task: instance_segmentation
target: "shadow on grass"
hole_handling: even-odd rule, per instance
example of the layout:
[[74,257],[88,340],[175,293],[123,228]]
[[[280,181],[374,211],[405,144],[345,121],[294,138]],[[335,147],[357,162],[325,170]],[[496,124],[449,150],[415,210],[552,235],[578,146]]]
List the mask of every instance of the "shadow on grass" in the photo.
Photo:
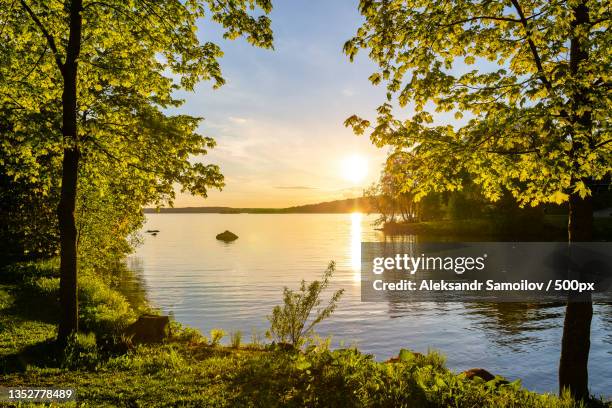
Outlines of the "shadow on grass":
[[54,338],[50,338],[44,341],[27,346],[21,349],[16,353],[0,357],[0,373],[5,374],[18,373],[25,372],[29,366],[36,366],[42,368],[58,368],[61,364],[61,358],[63,351],[61,347],[59,347]]
[[16,287],[11,285],[4,287],[11,299],[5,307],[0,310],[0,336],[5,347],[14,349],[12,353],[0,355],[0,373],[7,374],[13,372],[21,372],[27,369],[27,365],[48,366],[57,366],[60,350],[55,344],[55,331],[47,325],[56,325],[59,314],[58,300],[47,294],[41,293],[27,286]]
[[22,320],[33,321],[52,324],[56,324],[59,317],[59,300],[47,294],[23,288],[24,289],[17,289],[13,292],[14,298],[13,304],[2,312],[8,315]]

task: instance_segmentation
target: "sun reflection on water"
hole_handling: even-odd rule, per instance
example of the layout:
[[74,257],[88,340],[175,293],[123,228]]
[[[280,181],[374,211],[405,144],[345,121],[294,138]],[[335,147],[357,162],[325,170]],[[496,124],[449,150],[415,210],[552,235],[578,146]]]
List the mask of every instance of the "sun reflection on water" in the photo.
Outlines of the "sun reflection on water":
[[351,263],[351,268],[353,272],[353,280],[357,282],[361,281],[361,275],[360,271],[361,267],[361,254],[362,218],[362,214],[358,212],[351,213],[351,245],[350,249]]

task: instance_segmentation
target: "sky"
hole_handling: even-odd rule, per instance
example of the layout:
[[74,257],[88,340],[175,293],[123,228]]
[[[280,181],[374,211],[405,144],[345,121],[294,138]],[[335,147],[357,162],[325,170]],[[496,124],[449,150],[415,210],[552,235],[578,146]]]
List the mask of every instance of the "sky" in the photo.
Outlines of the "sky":
[[[353,36],[362,21],[357,9],[357,2],[352,0],[276,0],[271,15],[275,50],[265,50],[252,47],[243,39],[228,41],[222,40],[220,28],[208,20],[199,23],[201,40],[218,43],[225,53],[220,62],[227,84],[213,91],[211,82],[200,83],[192,93],[181,93],[186,102],[177,112],[203,117],[200,133],[215,138],[217,145],[207,156],[193,160],[220,165],[227,186],[220,192],[211,190],[207,199],[179,193],[174,206],[284,207],[361,196],[364,188],[378,178],[386,152],[371,145],[367,135],[357,136],[342,124],[352,113],[373,119],[376,107],[385,101],[385,89],[371,85],[367,78],[376,69],[363,52],[352,64],[342,51],[343,43]],[[345,162],[356,155],[368,167],[364,178],[358,182],[346,176]]]

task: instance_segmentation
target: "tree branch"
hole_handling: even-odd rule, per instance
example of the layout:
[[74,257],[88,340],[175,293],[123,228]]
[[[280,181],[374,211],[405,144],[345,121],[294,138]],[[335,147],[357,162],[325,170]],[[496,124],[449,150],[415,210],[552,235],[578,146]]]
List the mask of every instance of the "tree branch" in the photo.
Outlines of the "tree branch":
[[518,0],[511,0],[511,2],[514,6],[520,18],[520,21],[527,32],[527,41],[529,46],[540,77],[540,79],[548,91],[552,91],[552,84],[547,78],[543,68],[542,62],[536,47],[532,39],[530,38],[527,20],[519,3]]
[[24,81],[38,68],[39,64],[43,58],[47,51],[47,46],[45,46],[42,53],[34,64],[34,66],[18,81],[16,82],[20,82]]
[[525,154],[538,153],[537,149],[529,149],[525,150],[487,150],[484,152],[489,153],[504,155],[521,155]]
[[88,141],[89,141],[103,153],[113,160],[117,161],[119,163],[125,164],[129,167],[131,167],[144,172],[152,174],[159,175],[157,171],[140,166],[133,163],[127,163],[123,160],[112,153],[105,148],[93,138],[89,138]]
[[522,23],[522,20],[509,17],[487,16],[477,16],[455,21],[451,23],[438,25],[440,27],[448,27],[473,21],[481,20],[485,20],[504,21],[509,22]]
[[56,45],[55,40],[45,27],[40,20],[33,11],[27,4],[24,0],[19,0],[22,6],[30,16],[33,21],[39,28],[46,39],[48,44],[54,55],[57,66],[62,71],[64,66],[60,54]]
[[595,145],[593,148],[596,149],[605,145],[612,142],[612,139],[607,139]]

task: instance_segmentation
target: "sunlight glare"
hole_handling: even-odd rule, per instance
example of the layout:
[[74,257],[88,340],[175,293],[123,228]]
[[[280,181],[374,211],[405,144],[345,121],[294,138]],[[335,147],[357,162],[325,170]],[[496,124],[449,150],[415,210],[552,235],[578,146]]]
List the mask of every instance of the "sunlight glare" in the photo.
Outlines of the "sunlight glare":
[[363,156],[357,155],[352,155],[343,159],[341,164],[342,176],[344,179],[353,183],[359,183],[363,181],[367,175],[368,169],[367,160]]
[[358,212],[351,213],[351,246],[350,250],[351,260],[351,268],[353,271],[353,280],[357,282],[361,281],[361,245],[362,237],[361,239],[362,230],[361,226],[362,220],[362,214]]

